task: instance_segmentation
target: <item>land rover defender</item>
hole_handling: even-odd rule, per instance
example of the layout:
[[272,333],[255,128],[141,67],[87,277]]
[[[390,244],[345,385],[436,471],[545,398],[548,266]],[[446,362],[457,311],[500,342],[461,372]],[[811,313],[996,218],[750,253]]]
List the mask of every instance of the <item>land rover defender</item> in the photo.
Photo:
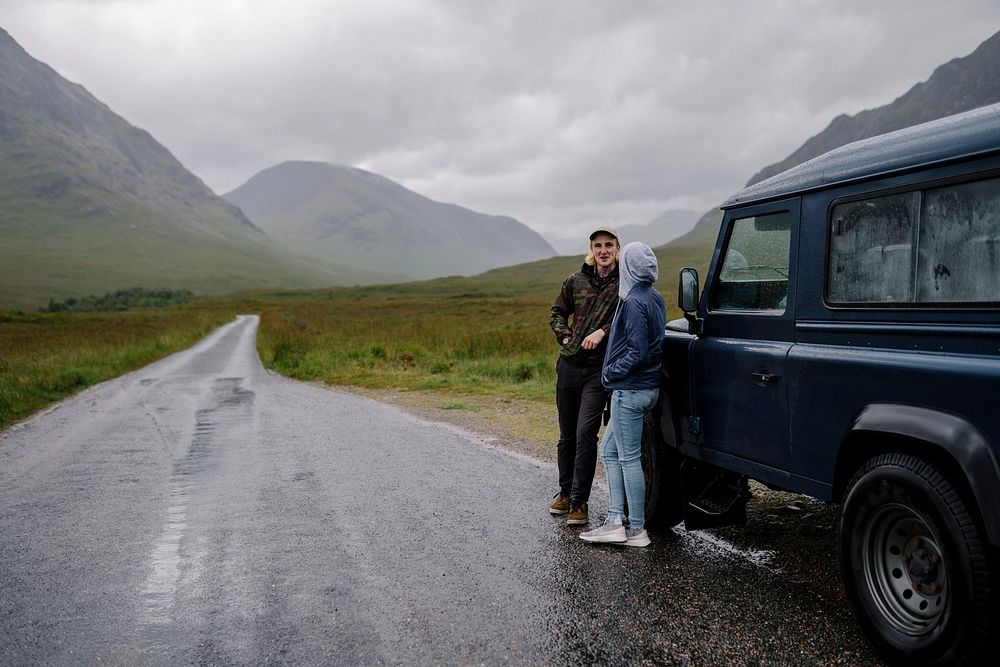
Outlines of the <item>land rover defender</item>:
[[746,520],[747,480],[840,504],[839,559],[848,599],[868,639],[886,660],[916,665],[982,662],[1000,625],[1000,300],[1000,104],[846,145],[738,192],[726,202],[720,232],[700,297],[697,271],[681,270],[678,303],[686,318],[669,323],[663,350],[663,396],[646,433],[647,516],[664,526],[684,521],[688,529]]

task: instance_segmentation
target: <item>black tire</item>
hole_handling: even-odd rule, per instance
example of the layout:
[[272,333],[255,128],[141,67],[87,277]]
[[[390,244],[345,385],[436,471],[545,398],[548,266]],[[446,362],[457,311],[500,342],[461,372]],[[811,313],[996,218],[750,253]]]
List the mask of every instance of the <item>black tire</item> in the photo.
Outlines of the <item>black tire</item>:
[[997,629],[992,577],[973,506],[965,502],[955,483],[930,464],[911,455],[892,453],[878,456],[864,463],[851,480],[842,508],[839,538],[840,564],[848,598],[864,632],[878,653],[890,663],[913,665],[977,664],[984,660],[991,633]]
[[645,522],[649,530],[665,531],[679,524],[683,519],[683,493],[680,475],[680,456],[675,450],[663,444],[658,425],[651,413],[645,416],[642,438],[642,464],[645,480]]

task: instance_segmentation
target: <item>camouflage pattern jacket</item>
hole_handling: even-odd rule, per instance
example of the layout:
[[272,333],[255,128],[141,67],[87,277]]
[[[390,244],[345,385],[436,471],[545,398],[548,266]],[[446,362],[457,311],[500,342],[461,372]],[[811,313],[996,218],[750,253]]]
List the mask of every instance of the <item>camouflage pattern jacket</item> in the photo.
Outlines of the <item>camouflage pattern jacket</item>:
[[595,267],[584,264],[581,269],[566,279],[551,309],[550,325],[560,346],[560,356],[575,365],[583,367],[601,366],[607,342],[606,337],[598,347],[592,350],[586,350],[581,347],[583,339],[598,329],[602,329],[608,334],[618,300],[619,272],[617,265],[606,278],[599,277]]

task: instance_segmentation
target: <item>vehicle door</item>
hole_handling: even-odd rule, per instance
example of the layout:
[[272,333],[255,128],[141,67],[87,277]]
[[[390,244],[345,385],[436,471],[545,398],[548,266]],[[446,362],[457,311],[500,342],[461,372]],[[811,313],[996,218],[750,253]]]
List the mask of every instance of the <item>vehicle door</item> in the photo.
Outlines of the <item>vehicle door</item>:
[[[796,241],[799,218],[799,199],[727,211],[723,224],[724,242],[709,271],[709,282],[702,296],[701,311],[704,315],[701,334],[692,345],[691,370],[695,374],[692,434],[706,450],[704,458],[764,479],[770,476],[760,466],[784,470],[789,462],[789,415],[785,373],[786,357],[794,341],[793,310],[794,263],[790,252]],[[733,458],[761,465],[752,467],[734,464]]]

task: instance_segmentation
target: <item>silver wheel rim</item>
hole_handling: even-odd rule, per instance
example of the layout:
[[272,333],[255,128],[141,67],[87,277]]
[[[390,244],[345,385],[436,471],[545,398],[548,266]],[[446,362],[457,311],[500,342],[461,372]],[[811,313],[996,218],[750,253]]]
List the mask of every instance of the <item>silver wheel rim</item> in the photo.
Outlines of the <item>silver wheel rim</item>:
[[891,504],[879,508],[872,517],[865,532],[862,547],[864,574],[871,598],[881,614],[898,632],[913,636],[926,634],[939,623],[948,605],[949,593],[946,565],[940,547],[940,541],[928,523],[911,508],[900,504]]

